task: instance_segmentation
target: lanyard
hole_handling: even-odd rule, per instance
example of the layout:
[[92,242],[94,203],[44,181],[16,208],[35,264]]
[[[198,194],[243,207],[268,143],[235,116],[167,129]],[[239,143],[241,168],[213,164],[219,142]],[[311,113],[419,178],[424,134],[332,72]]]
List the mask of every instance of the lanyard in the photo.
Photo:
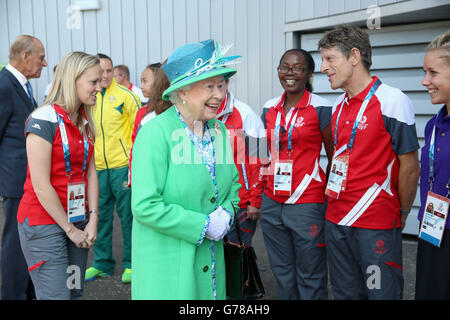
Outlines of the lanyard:
[[[434,166],[435,156],[436,128],[436,121],[437,117],[436,117],[434,126],[433,127],[432,133],[430,141],[429,156],[429,173],[430,191],[434,190],[433,189],[433,183],[435,179],[434,176]],[[450,195],[450,177],[446,187],[447,187],[448,190],[447,197],[448,199]]]
[[[60,115],[56,113],[59,125],[61,136],[64,154],[65,167],[67,176],[71,176],[72,175],[72,171],[70,157],[70,152],[68,140],[65,125],[63,120]],[[84,137],[84,153],[82,169],[83,173],[87,172],[87,163],[89,151],[89,143],[86,137]]]
[[[354,142],[360,121],[370,100],[381,83],[381,82],[378,78],[371,88],[365,98],[361,106],[353,126],[349,142],[347,146],[347,149],[351,150],[353,147]],[[338,140],[338,124],[345,100],[344,100],[341,105],[337,118],[335,128],[334,142],[334,146],[336,147]]]
[[[292,116],[288,133],[288,151],[292,151],[293,147],[292,142],[292,134],[293,130],[299,111],[298,109],[293,116]],[[277,115],[275,126],[275,146],[277,151],[279,151],[279,140],[281,124],[281,112],[279,111]]]
[[429,156],[429,176],[430,186],[430,190],[432,190],[432,186],[434,179],[434,170],[435,150],[435,139],[436,129],[436,125],[434,124],[430,141]]

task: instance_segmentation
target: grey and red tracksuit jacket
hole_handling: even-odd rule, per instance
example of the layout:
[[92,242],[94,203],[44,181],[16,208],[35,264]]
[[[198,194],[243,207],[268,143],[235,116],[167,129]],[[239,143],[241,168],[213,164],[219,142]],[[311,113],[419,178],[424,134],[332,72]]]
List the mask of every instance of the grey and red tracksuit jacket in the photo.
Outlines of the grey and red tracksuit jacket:
[[257,149],[258,139],[265,137],[265,128],[259,116],[246,104],[234,98],[231,92],[228,93],[217,113],[217,118],[226,125],[233,151],[234,161],[239,172],[239,181],[242,187],[239,192],[240,201],[238,206],[242,209],[250,205],[260,209],[261,199],[261,189],[256,186],[258,180],[260,164]]

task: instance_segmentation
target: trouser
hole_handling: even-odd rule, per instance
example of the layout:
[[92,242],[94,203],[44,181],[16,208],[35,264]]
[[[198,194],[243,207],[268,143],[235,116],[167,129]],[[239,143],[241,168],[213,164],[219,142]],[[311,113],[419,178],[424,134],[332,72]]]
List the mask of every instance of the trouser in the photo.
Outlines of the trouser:
[[2,235],[1,262],[2,278],[1,283],[2,285],[1,292],[3,300],[30,300],[35,298],[34,288],[27,269],[27,264],[22,251],[17,226],[17,212],[21,198],[3,198],[3,209],[5,217],[5,222]]
[[450,240],[449,229],[445,229],[440,248],[437,247],[421,239],[418,240],[416,275],[415,299],[422,300],[426,300],[430,299],[437,300],[450,300]]
[[123,268],[131,268],[131,238],[132,222],[131,199],[131,190],[128,186],[128,167],[117,169],[112,169],[97,171],[99,187],[99,209],[98,236],[94,246],[94,256],[93,267],[106,273],[113,273],[115,266],[115,261],[112,252],[112,243],[113,227],[114,209],[115,207],[121,223],[123,243],[123,255],[122,264]]
[[321,203],[289,204],[278,203],[263,193],[261,206],[260,219],[264,240],[272,270],[277,282],[279,299],[302,299],[306,300],[315,299],[328,299],[327,280],[327,270],[326,253],[324,241],[324,216],[327,204]]
[[[88,255],[88,249],[83,248],[79,248],[68,238],[63,230],[57,224],[49,225],[42,225],[30,226],[27,217],[22,224],[18,224],[18,229],[23,252],[28,265],[28,270],[34,285],[36,293],[37,300],[83,300],[84,277]],[[83,231],[89,219],[74,223],[74,226]]]
[[402,237],[400,228],[384,230],[367,229],[338,225],[329,221],[325,222],[327,257],[329,267],[331,286],[334,299],[341,300],[381,299],[386,300],[401,299],[403,291],[402,256]]
[[[238,210],[237,214],[240,230],[239,236],[243,244],[247,246],[252,246],[252,239],[256,229],[257,224],[257,220],[252,220],[247,217],[247,208],[243,208]],[[233,223],[227,235],[228,241],[235,243],[239,243],[235,223]]]

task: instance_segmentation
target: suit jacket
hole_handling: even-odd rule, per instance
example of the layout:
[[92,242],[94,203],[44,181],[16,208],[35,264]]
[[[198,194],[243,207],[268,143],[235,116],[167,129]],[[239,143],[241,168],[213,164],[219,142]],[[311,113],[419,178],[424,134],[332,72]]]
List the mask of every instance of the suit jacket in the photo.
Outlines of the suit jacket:
[[19,82],[9,70],[3,68],[0,72],[0,195],[5,197],[16,198],[20,198],[23,193],[23,186],[26,178],[27,170],[27,163],[25,133],[25,121],[36,106],[36,101],[31,102],[29,97]]
[[[132,299],[175,299],[198,300],[213,299],[212,250],[213,245],[217,299],[225,299],[225,267],[222,241],[214,242],[203,237],[203,242],[199,244],[208,214],[214,210],[216,201],[215,189],[209,173],[191,142],[176,113],[175,107],[172,107],[147,123],[140,129],[133,148],[132,175],[132,208],[133,212],[132,253],[133,284]],[[233,205],[237,208],[239,201],[239,175],[233,160],[233,156],[226,128],[222,123],[215,119],[207,121],[214,140],[216,163],[216,181],[218,190],[219,204],[233,213]]]

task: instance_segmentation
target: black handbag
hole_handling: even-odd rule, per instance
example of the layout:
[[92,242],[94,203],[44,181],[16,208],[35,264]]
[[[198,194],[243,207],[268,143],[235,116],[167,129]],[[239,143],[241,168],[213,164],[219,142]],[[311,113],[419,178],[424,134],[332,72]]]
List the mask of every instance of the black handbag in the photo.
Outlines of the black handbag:
[[257,258],[253,247],[244,245],[241,240],[240,232],[241,232],[237,215],[234,207],[234,222],[239,244],[229,242],[226,236],[224,238],[224,249],[226,272],[226,293],[228,297],[235,299],[257,299],[262,298],[265,294],[264,287],[259,272],[256,261]]

